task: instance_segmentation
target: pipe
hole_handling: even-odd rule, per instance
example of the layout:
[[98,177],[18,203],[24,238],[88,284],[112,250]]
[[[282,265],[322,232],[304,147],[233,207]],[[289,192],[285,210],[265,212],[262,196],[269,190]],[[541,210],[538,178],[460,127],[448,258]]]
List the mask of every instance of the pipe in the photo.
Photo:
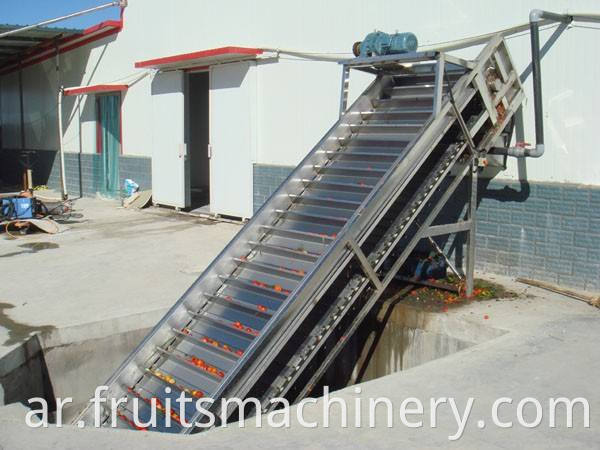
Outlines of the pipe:
[[47,20],[31,25],[8,31],[4,33],[0,34],[0,38],[3,38],[15,34],[51,24],[82,15],[93,12],[98,11],[110,7],[118,6],[123,7],[127,6],[127,0],[121,0],[119,1],[113,1],[109,3],[101,5],[74,13],[63,16],[56,18]]
[[532,10],[530,14],[530,26],[531,48],[533,84],[535,131],[536,143],[534,147],[526,147],[526,143],[517,143],[515,147],[501,148],[495,148],[491,149],[490,153],[510,156],[520,158],[528,157],[539,158],[545,153],[543,122],[543,109],[542,98],[540,52],[539,37],[539,26],[543,16],[542,11],[538,10]]
[[537,9],[533,9],[529,15],[529,23],[531,43],[532,72],[533,84],[535,128],[535,147],[526,147],[524,143],[518,143],[516,147],[500,148],[493,148],[490,153],[511,156],[519,158],[529,157],[538,158],[545,153],[543,119],[542,85],[541,74],[541,65],[539,31],[540,25],[548,21],[557,22],[562,22],[568,24],[572,22],[574,16],[553,13]]
[[[420,45],[417,50],[419,52],[434,51],[445,52],[467,48],[477,45],[485,44],[493,37],[499,34],[504,38],[529,30],[531,26],[532,12],[534,17],[534,21],[538,21],[539,26],[547,25],[557,21],[567,23],[574,21],[583,22],[600,22],[600,14],[578,13],[571,13],[563,15],[539,10],[532,10],[530,14],[530,22],[523,23],[507,28],[488,33],[431,45]],[[268,47],[258,47],[262,50],[277,53],[285,54],[301,58],[318,60],[319,61],[327,61],[338,62],[343,59],[347,59],[347,55],[352,55],[352,53],[326,53],[310,52]]]
[[63,138],[62,108],[63,86],[61,86],[58,93],[57,113],[58,117],[58,128],[59,148],[60,170],[61,192],[63,201],[68,199],[68,194],[66,186],[66,182],[65,165],[64,159]]
[[536,143],[535,148],[522,148],[526,156],[533,157],[541,157],[544,153],[543,107],[542,98],[541,71],[539,36],[539,19],[534,20],[537,16],[537,10],[533,10],[530,14],[530,33],[531,43],[532,65],[533,90],[534,100],[535,133]]
[[269,47],[258,47],[262,50],[268,52],[276,53],[277,55],[282,54],[293,56],[298,58],[307,59],[318,61],[333,62],[338,62],[345,59],[348,59],[348,55],[351,55],[351,53],[327,53],[309,52],[286,49]]

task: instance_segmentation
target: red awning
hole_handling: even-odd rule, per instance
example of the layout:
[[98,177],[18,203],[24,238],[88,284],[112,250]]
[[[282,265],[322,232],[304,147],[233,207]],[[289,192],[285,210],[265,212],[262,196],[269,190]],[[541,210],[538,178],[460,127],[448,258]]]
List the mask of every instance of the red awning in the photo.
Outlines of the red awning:
[[126,91],[130,87],[126,84],[97,84],[99,85],[81,86],[82,87],[64,88],[63,95],[67,96],[82,95],[98,93],[107,92],[119,92]]
[[170,70],[195,68],[230,62],[252,59],[263,53],[263,49],[252,48],[227,46],[229,47],[224,47],[183,54],[176,55],[141,61],[135,63],[135,68],[151,68],[161,70]]

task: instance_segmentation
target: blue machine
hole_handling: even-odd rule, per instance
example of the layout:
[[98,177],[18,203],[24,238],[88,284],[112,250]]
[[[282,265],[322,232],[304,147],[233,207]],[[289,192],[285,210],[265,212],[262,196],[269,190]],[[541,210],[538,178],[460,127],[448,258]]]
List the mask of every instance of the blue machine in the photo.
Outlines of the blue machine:
[[417,51],[418,43],[417,37],[413,33],[409,32],[390,34],[385,33],[380,31],[376,31],[368,34],[362,42],[358,42],[354,44],[353,49],[354,55],[364,57],[379,56],[404,53]]
[[10,198],[5,198],[1,200],[1,211],[3,218],[10,220],[21,219],[29,219],[33,218],[33,198],[17,197],[12,197]]

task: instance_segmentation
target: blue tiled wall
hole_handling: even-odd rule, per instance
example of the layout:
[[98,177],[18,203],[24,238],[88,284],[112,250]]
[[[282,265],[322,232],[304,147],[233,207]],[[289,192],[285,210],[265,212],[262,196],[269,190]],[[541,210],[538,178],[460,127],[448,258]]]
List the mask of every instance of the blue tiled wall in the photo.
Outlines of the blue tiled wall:
[[253,164],[253,204],[254,212],[256,212],[262,205],[288,176],[295,167],[285,166],[265,165]]
[[[595,291],[600,289],[600,188],[580,185],[557,183],[531,183],[522,186],[517,182],[493,180],[483,193],[478,211],[477,258],[481,269],[514,276],[525,276],[566,286],[571,286]],[[528,194],[515,201],[509,200],[523,190]],[[491,190],[497,194],[489,196]]]
[[[65,153],[65,173],[67,181],[67,189],[71,195],[86,196],[95,196],[100,189],[101,183],[101,162],[99,154],[73,153]],[[121,155],[119,158],[119,187],[122,188],[124,180],[129,177],[140,185],[140,190],[151,189],[152,185],[151,174],[151,158],[147,157],[129,156]],[[60,189],[60,169],[58,157],[55,157],[48,179],[47,185],[54,189]]]
[[[514,181],[494,179],[479,181],[479,205],[477,213],[477,265],[479,270],[513,276],[524,276],[561,285],[594,291],[600,290],[600,187],[560,183],[521,183]],[[264,203],[291,171],[292,167],[262,165],[254,165],[254,211]],[[455,197],[440,214],[441,222],[459,217],[464,213],[464,201],[467,197],[466,184],[459,188]],[[460,258],[464,251],[464,240],[459,237],[456,242],[451,239],[439,243]]]

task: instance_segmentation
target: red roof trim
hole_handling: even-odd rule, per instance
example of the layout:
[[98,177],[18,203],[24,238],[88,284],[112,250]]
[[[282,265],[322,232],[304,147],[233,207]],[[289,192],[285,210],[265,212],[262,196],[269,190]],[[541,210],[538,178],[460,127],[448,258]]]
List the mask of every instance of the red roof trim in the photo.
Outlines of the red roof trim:
[[159,65],[173,64],[193,60],[229,54],[258,55],[262,54],[264,50],[257,48],[251,48],[227,46],[229,47],[224,47],[190,53],[182,54],[171,56],[136,62],[135,65],[136,68],[142,68],[151,67]]
[[88,35],[105,28],[122,28],[122,24],[123,24],[122,20],[108,20],[100,23],[87,28],[83,30],[82,35]]
[[109,92],[119,92],[126,91],[129,86],[125,84],[114,85],[106,84],[102,84],[98,85],[94,85],[82,87],[74,88],[68,88],[64,89],[64,96],[83,95],[92,93]]
[[[86,29],[80,34],[70,36],[60,39],[58,43],[59,48],[58,53],[62,54],[106,37],[117,33],[121,31],[123,27],[123,21],[108,20],[100,23]],[[16,71],[19,67],[23,68],[40,63],[55,56],[56,52],[53,42],[42,42],[39,46],[34,48],[21,61],[21,65],[17,62],[3,70],[0,73],[2,75]]]

